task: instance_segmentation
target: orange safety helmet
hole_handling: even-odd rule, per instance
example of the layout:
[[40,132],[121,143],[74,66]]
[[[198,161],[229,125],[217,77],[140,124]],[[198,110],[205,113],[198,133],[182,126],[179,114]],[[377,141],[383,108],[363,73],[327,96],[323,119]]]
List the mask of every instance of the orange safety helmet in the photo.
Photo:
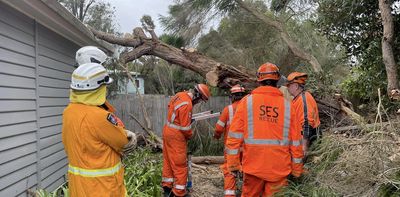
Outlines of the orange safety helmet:
[[203,84],[199,84],[195,85],[195,88],[200,95],[202,100],[207,101],[211,95],[211,94],[207,85]]
[[268,63],[263,64],[258,68],[257,73],[257,81],[272,80],[276,80],[277,82],[280,78],[280,75],[279,68],[274,64],[268,62]]
[[290,73],[287,79],[288,80],[287,84],[296,83],[300,84],[301,85],[305,85],[306,81],[308,77],[307,73],[295,72],[291,72],[293,73]]
[[234,85],[230,90],[231,94],[238,93],[244,93],[245,92],[245,88],[238,84],[236,85]]

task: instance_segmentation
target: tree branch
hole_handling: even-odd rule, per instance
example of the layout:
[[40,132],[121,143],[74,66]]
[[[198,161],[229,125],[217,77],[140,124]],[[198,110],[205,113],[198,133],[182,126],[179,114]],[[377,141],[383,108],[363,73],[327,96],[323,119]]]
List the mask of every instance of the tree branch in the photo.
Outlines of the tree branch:
[[123,38],[115,36],[115,35],[99,31],[96,30],[89,26],[88,28],[91,30],[95,37],[96,37],[99,39],[106,41],[110,43],[119,45],[127,47],[136,47],[142,44],[143,43],[140,39],[136,38]]
[[131,51],[121,54],[120,61],[124,64],[125,64],[134,60],[141,57],[141,56],[149,54],[151,51],[153,47],[151,46],[146,45],[142,45],[135,48]]
[[321,72],[322,68],[320,64],[316,58],[312,55],[299,47],[297,43],[292,40],[284,27],[281,22],[266,15],[261,13],[247,5],[247,3],[241,0],[235,0],[235,1],[241,8],[245,10],[251,14],[255,17],[262,21],[269,26],[270,26],[274,28],[278,31],[280,32],[280,37],[285,41],[289,48],[295,56],[310,63],[313,68],[314,72]]
[[90,7],[95,1],[96,0],[90,0],[88,4],[86,6],[83,13],[83,20],[85,18]]

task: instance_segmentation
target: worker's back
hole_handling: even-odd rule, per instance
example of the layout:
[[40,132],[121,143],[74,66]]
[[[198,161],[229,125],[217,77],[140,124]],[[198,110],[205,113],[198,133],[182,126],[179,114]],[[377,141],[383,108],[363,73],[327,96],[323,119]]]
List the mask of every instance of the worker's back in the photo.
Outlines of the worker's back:
[[[304,91],[299,95],[295,98],[293,100],[294,105],[295,109],[298,113],[297,114],[297,119],[300,124],[301,122],[301,126],[304,127],[305,118],[306,116],[308,120],[308,124],[313,128],[317,128],[320,124],[319,114],[318,110],[318,106],[315,100],[312,95],[308,91]],[[307,116],[304,115],[307,110]],[[304,107],[305,106],[307,107],[306,111]]]
[[68,172],[70,188],[74,188],[71,192],[71,196],[125,196],[125,189],[123,181],[124,170],[121,164],[120,153],[123,147],[128,141],[125,133],[122,127],[117,127],[113,115],[100,107],[74,103],[72,103],[64,110],[63,117],[62,139],[69,161],[69,168]]
[[216,124],[216,132],[221,135],[223,132],[224,136],[224,144],[226,144],[227,137],[230,126],[233,119],[234,114],[236,111],[239,101],[235,101],[235,102],[229,105],[224,108],[218,121]]
[[[230,135],[244,138],[244,147],[242,164],[244,173],[253,175],[268,181],[275,181],[283,178],[290,174],[292,170],[292,157],[296,158],[302,158],[302,152],[300,144],[301,137],[294,120],[294,114],[291,110],[291,102],[283,98],[283,94],[276,88],[268,86],[263,86],[253,90],[252,94],[242,99],[237,109],[234,119],[230,128]],[[228,148],[235,149],[240,148],[230,146],[229,143],[235,144],[235,138],[228,138]],[[294,167],[301,171],[301,159],[298,166]]]

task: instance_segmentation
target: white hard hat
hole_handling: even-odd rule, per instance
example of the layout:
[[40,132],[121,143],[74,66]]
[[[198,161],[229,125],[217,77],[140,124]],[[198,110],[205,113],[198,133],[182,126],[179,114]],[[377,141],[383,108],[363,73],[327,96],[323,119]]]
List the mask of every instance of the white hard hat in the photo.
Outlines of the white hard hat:
[[76,53],[76,62],[80,65],[82,65],[88,63],[97,63],[101,64],[105,62],[108,56],[101,50],[97,47],[93,46],[87,46],[80,48]]
[[109,76],[106,70],[101,64],[95,63],[87,63],[80,66],[76,69],[74,71],[72,74],[72,78],[70,87],[74,90],[79,90],[83,91],[88,90],[94,90],[98,88],[102,85],[107,84],[107,85],[113,82],[113,79],[109,77]]

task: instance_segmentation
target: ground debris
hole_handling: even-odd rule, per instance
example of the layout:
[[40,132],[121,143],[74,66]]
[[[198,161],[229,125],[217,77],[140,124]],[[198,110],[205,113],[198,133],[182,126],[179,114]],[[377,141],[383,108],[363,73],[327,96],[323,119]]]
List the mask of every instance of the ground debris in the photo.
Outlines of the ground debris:
[[192,192],[189,194],[194,197],[214,197],[223,196],[223,184],[224,184],[222,171],[221,171],[219,167],[221,165],[217,165],[213,164],[215,165],[201,165],[207,167],[207,169],[205,170],[198,168],[193,168],[193,187]]

